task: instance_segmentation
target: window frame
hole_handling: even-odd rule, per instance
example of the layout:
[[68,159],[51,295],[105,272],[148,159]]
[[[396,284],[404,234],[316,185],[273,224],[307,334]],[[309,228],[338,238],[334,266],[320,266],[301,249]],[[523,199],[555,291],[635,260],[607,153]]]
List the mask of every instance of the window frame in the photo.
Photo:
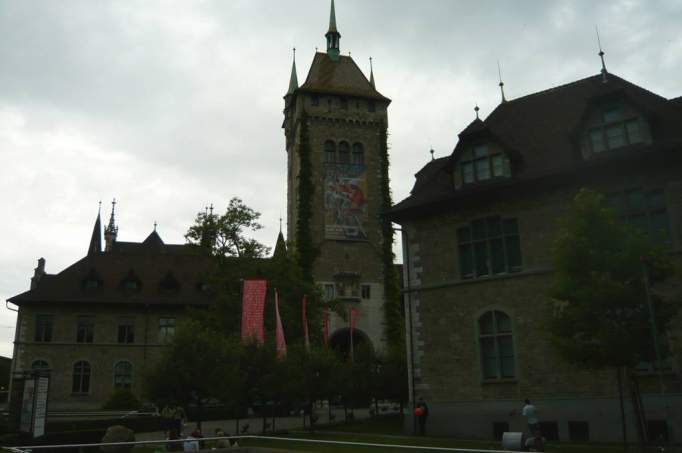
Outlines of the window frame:
[[[497,147],[491,151],[491,143],[487,142],[471,144],[463,154],[458,163],[458,167],[459,175],[463,185],[480,183],[493,180],[511,177],[511,164],[508,155],[501,149]],[[496,174],[496,166],[494,162],[499,159],[501,173]],[[487,177],[481,177],[481,171],[487,171]],[[484,152],[477,155],[478,150],[484,150]]]
[[[635,228],[636,228],[652,240],[660,240],[664,243],[673,243],[673,231],[671,225],[666,192],[664,188],[654,188],[630,187],[625,189],[607,193],[605,197],[606,204],[613,210],[619,220]],[[654,219],[662,215],[665,220],[665,224],[663,229],[656,229],[656,223]],[[638,206],[632,202],[632,195],[636,193],[640,193],[642,198],[642,205]],[[642,218],[643,216],[646,220],[646,229],[642,228],[632,219]],[[660,205],[649,202],[657,196],[661,198],[662,202]],[[623,203],[614,203],[616,199],[620,199]]]
[[86,395],[90,394],[91,388],[92,366],[88,360],[79,360],[72,365],[72,395]]
[[[644,142],[643,129],[643,118],[635,112],[629,113],[625,112],[626,108],[625,104],[621,102],[615,102],[601,106],[600,113],[601,124],[588,127],[586,134],[587,145],[591,153],[595,155],[606,153],[626,147]],[[619,130],[621,132],[617,136],[622,138],[622,144],[613,144],[610,140],[609,131]],[[601,144],[600,147],[595,146],[595,142],[597,137]],[[618,109],[618,112],[611,117],[609,112]],[[632,125],[636,125],[636,128],[631,128]],[[614,134],[612,138],[616,137]]]
[[34,342],[47,343],[52,342],[54,334],[54,322],[55,314],[50,314],[40,313],[36,314],[35,321]]
[[348,141],[343,140],[338,143],[337,148],[337,161],[339,164],[348,165],[351,163],[351,147]]
[[132,317],[119,317],[117,328],[117,344],[135,344],[135,318],[131,316]]
[[324,164],[333,164],[337,163],[337,147],[336,143],[332,140],[326,140],[323,145],[324,159]]
[[90,344],[94,343],[95,321],[95,317],[92,315],[78,315],[76,322],[76,343],[83,344]]
[[177,318],[169,316],[165,316],[163,317],[159,317],[159,324],[158,337],[160,343],[166,343],[171,340],[174,336],[176,331],[177,323]]
[[[460,279],[465,280],[494,277],[500,275],[507,275],[523,271],[523,262],[518,217],[488,216],[471,220],[456,229]],[[498,232],[491,233],[491,225],[493,221],[497,223]],[[481,229],[480,224],[484,230],[482,236],[477,236],[477,229]],[[500,264],[502,264],[502,270],[498,270]],[[498,261],[501,253],[502,262]]]
[[363,144],[359,142],[355,142],[352,146],[351,155],[351,164],[356,165],[365,165],[365,157],[364,148]]
[[[113,371],[113,382],[114,388],[119,389],[125,389],[130,390],[133,385],[133,373],[134,367],[132,363],[128,360],[119,360],[114,364]],[[123,371],[128,371],[128,373],[119,372],[119,366],[127,364],[128,369]],[[121,379],[126,380],[127,377],[127,382],[119,382]]]
[[[478,313],[475,319],[479,362],[479,369],[481,378],[481,382],[503,382],[516,381],[518,378],[518,367],[517,352],[514,321],[509,312],[498,307],[492,307]],[[502,356],[501,339],[509,340],[511,347],[511,356]],[[492,318],[492,331],[485,333],[482,327],[482,322],[489,313]],[[509,330],[499,330],[497,314],[505,316],[509,326]],[[484,348],[484,340],[491,340],[494,347],[494,354],[491,356],[486,355]],[[486,370],[487,361],[491,359],[495,360],[495,377],[489,376]],[[503,362],[504,358],[508,359],[511,358],[513,375],[509,376],[504,373],[505,366]]]
[[[49,370],[51,369],[48,361],[44,359],[36,359],[32,361],[30,369],[33,370]],[[39,363],[41,363],[45,365],[46,366],[42,366],[38,367],[35,365]]]

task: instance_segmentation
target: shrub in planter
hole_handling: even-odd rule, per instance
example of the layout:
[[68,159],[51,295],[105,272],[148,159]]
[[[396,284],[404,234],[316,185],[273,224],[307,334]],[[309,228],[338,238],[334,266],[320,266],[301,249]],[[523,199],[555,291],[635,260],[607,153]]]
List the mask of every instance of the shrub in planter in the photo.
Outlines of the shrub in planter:
[[[126,442],[131,442],[135,441],[134,431],[124,426],[118,425],[108,427],[102,439],[101,443]],[[113,453],[128,453],[135,447],[132,445],[121,445],[119,446],[104,446],[100,447],[102,452]]]
[[106,410],[138,410],[142,406],[140,402],[130,390],[126,389],[116,389],[112,394],[107,402],[101,407]]

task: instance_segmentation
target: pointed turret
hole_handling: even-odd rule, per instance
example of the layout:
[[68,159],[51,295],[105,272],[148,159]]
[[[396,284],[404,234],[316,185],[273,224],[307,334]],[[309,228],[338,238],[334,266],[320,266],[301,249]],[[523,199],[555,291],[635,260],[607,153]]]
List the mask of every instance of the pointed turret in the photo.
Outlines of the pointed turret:
[[325,36],[327,39],[327,53],[333,61],[338,61],[340,54],[340,38],[341,36],[337,29],[335,13],[335,9],[334,0],[331,0],[330,20],[329,24],[329,28]]
[[101,228],[101,218],[100,211],[98,211],[97,217],[94,225],[89,246],[87,254],[88,256],[97,254],[102,252],[102,241],[101,237],[102,233]]
[[116,202],[115,198],[112,202],[112,208],[109,223],[104,231],[105,247],[105,251],[111,251],[116,240],[118,231],[118,228],[115,224],[115,208]]
[[295,52],[296,50],[297,49],[293,48],[293,60],[290,79],[287,95],[290,95],[294,93],[294,92],[298,87],[297,71],[296,69]]
[[287,255],[286,243],[282,231],[280,231],[278,235],[275,247],[273,254],[273,259],[278,259],[285,258]]

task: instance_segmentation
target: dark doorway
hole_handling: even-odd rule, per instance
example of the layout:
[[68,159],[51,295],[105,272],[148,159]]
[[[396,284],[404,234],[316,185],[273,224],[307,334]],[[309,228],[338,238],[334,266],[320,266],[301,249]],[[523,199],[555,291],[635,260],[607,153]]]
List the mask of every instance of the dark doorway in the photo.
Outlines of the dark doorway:
[[[344,328],[335,332],[331,337],[329,341],[330,347],[346,361],[350,356],[351,338],[349,328]],[[368,347],[371,348],[371,343],[365,333],[358,329],[353,329],[353,348],[356,354],[358,351]]]

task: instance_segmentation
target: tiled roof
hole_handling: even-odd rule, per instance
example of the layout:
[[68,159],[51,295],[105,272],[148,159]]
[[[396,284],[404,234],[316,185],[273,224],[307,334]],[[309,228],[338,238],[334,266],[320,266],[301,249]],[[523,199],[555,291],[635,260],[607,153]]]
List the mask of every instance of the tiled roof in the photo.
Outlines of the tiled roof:
[[608,81],[604,84],[601,74],[502,103],[483,121],[475,120],[459,134],[459,141],[449,159],[449,164],[429,163],[416,175],[417,179],[410,196],[392,208],[390,216],[404,215],[406,211],[452,197],[458,192],[472,193],[479,189],[488,190],[490,184],[472,185],[456,191],[452,181],[451,170],[465,147],[478,137],[485,136],[499,142],[510,154],[516,168],[512,180],[503,181],[504,185],[556,173],[575,170],[585,163],[579,156],[577,136],[581,124],[592,105],[601,99],[618,96],[624,98],[647,117],[652,128],[654,147],[678,147],[682,152],[682,117],[679,98],[669,101],[662,97],[629,82],[613,74],[608,74]]
[[[211,272],[215,269],[215,261],[196,246],[175,244],[166,245],[154,231],[143,243],[117,242],[110,252],[102,252],[88,255],[57,274],[45,274],[39,281],[37,287],[9,299],[14,304],[37,302],[60,303],[73,303],[175,305],[206,305],[212,303],[212,292],[207,290],[204,284],[208,283]],[[136,280],[139,284],[137,288],[126,288],[125,280]],[[87,281],[99,281],[96,288],[89,287]],[[167,281],[173,281],[178,283],[168,286]]]
[[390,102],[390,99],[385,97],[372,87],[369,81],[350,56],[339,56],[338,61],[334,61],[325,53],[317,52],[305,81],[297,91],[305,91],[323,94],[334,94],[360,97]]

